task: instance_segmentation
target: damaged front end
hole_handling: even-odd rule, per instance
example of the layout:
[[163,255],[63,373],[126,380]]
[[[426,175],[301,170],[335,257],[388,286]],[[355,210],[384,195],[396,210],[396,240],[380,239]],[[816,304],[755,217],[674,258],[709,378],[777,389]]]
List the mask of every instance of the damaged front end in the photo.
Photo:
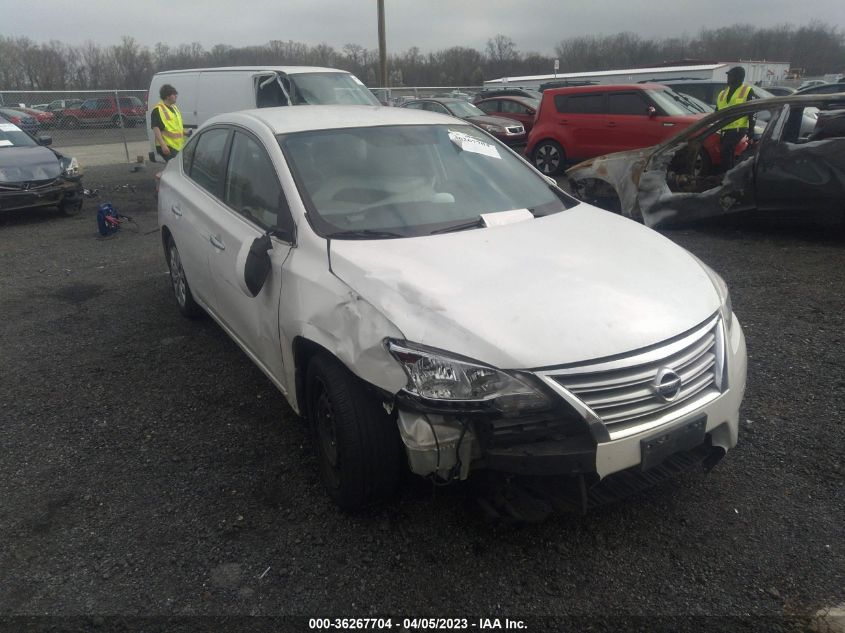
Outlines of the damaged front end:
[[408,385],[395,396],[400,434],[405,445],[411,470],[420,475],[431,475],[442,481],[467,478],[471,470],[482,469],[524,475],[575,475],[594,471],[596,447],[599,438],[583,416],[553,393],[534,376],[523,372],[506,372],[471,360],[403,341],[387,340],[388,350],[401,364],[408,378]]
[[643,168],[651,154],[653,147],[639,150],[624,152],[601,156],[585,161],[574,166],[567,171],[568,184],[572,193],[581,200],[593,205],[625,216],[637,220],[643,220],[638,203],[638,191]]

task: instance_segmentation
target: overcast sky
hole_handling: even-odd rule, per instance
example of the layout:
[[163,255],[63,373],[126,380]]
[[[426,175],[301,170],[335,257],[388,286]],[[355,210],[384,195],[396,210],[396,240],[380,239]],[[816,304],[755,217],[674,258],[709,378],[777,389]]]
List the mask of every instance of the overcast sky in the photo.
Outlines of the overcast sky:
[[[763,1],[708,0],[386,0],[388,52],[397,53],[416,45],[424,52],[460,45],[483,50],[489,38],[499,33],[512,37],[519,51],[553,55],[555,44],[565,38],[585,34],[607,34],[626,31],[657,38],[682,34],[695,35],[702,27],[713,28],[746,21],[762,27],[786,23],[802,25],[814,19],[842,28],[845,24],[845,1],[841,0],[771,0]],[[311,45],[326,43],[338,49],[351,42],[372,49],[378,49],[376,0],[84,0],[77,2],[47,0],[0,0],[0,35],[28,37],[39,43],[53,39],[75,45],[90,39],[104,45],[118,43],[122,35],[131,36],[147,47],[161,41],[173,46],[197,41],[207,48],[219,43],[237,46],[266,43],[271,40],[291,40]]]

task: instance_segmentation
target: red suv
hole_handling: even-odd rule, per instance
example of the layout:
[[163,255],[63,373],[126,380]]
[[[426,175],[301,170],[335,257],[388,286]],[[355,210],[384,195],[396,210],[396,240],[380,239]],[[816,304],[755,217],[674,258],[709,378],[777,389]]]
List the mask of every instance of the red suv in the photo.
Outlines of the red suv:
[[636,84],[632,85],[597,85],[552,89],[545,90],[534,125],[528,137],[526,153],[537,169],[550,176],[560,173],[566,164],[609,153],[658,145],[705,116],[683,96],[664,86],[656,84]]
[[67,128],[90,127],[100,125],[121,126],[121,118],[124,127],[131,127],[137,124],[145,124],[146,109],[142,101],[134,96],[125,96],[119,97],[119,112],[117,105],[117,99],[113,96],[87,99],[77,107],[65,108],[61,113],[60,125]]

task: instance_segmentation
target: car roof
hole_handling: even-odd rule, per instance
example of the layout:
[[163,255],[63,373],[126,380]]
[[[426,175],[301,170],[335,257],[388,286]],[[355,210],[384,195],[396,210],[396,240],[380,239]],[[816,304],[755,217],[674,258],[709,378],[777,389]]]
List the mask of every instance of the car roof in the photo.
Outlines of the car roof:
[[349,74],[348,71],[332,68],[324,67],[302,66],[280,66],[269,65],[265,66],[238,66],[184,69],[161,71],[155,75],[163,75],[189,73],[204,72],[221,72],[240,71],[245,72],[280,71],[290,75],[308,73],[327,73],[329,72]]
[[575,86],[556,88],[550,88],[544,91],[543,94],[559,95],[576,94],[591,92],[600,92],[614,90],[642,90],[653,89],[658,90],[664,87],[658,83],[637,83],[635,84],[600,84],[584,86]]
[[264,124],[275,134],[282,134],[313,130],[401,125],[442,125],[452,123],[456,125],[467,125],[464,121],[446,115],[422,110],[377,106],[332,105],[298,105],[253,109],[218,115],[208,120],[206,125],[228,123],[245,123],[249,121],[258,121]]
[[482,102],[494,100],[503,100],[514,101],[530,107],[534,107],[538,101],[538,99],[530,97],[517,95],[493,95],[479,100],[475,105]]

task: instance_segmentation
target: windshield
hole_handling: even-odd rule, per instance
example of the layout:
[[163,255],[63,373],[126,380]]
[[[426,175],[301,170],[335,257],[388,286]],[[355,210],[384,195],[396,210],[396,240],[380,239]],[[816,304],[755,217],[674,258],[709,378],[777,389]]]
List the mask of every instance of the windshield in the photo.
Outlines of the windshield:
[[666,88],[646,91],[655,103],[665,112],[667,116],[685,116],[701,114],[703,113],[699,106],[695,104],[684,95],[678,93],[670,89]]
[[555,213],[578,203],[555,188],[505,147],[475,127],[459,125],[394,126],[312,131],[280,136],[279,141],[293,171],[312,226],[323,237],[345,239],[410,237],[482,226],[480,214],[527,209],[536,216]]
[[462,101],[456,101],[443,104],[449,109],[452,114],[460,118],[479,116],[486,116],[486,113],[476,106],[468,102]]
[[7,122],[0,118],[0,149],[8,147],[24,147],[37,146],[37,144],[30,136],[15,125]]
[[357,78],[347,73],[304,73],[302,74],[288,75],[294,86],[292,97],[296,105],[310,104],[315,105],[381,105],[376,98]]

